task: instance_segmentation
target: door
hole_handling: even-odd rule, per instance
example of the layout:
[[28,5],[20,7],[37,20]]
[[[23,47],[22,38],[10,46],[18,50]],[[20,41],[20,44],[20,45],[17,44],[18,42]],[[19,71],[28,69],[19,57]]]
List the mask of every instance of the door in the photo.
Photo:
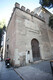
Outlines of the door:
[[32,39],[31,43],[32,47],[32,52],[34,61],[39,59],[40,57],[39,45],[39,43],[37,39]]

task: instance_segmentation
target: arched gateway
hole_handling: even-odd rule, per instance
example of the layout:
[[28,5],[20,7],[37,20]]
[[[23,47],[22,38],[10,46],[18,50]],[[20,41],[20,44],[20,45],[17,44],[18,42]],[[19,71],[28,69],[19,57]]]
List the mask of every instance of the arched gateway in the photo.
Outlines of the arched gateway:
[[39,60],[40,58],[40,53],[39,48],[39,44],[38,40],[34,38],[34,40],[33,38],[31,42],[32,50],[33,58],[34,62],[35,60]]

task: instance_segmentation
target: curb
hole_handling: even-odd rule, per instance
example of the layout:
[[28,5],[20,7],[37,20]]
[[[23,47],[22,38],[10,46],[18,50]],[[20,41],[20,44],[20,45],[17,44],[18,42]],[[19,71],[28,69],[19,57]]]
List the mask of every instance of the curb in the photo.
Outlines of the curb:
[[22,80],[25,80],[20,76],[19,72],[18,74],[14,68],[12,69],[19,75]]

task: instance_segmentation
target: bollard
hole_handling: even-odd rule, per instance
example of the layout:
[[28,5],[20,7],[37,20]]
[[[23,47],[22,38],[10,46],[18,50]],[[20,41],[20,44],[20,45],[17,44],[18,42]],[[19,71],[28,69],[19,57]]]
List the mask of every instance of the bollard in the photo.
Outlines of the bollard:
[[52,76],[53,74],[53,60],[51,60],[50,63],[51,68],[52,72]]

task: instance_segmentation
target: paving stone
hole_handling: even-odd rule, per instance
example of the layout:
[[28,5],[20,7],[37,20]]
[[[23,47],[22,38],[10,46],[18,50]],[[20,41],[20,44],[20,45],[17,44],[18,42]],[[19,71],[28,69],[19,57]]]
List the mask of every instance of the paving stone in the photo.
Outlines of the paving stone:
[[[25,80],[43,80],[41,79],[46,80],[53,80],[53,77],[51,73],[51,69],[49,65],[50,65],[48,61],[44,61],[42,62],[38,63],[40,64],[35,64],[28,66],[17,68],[15,68],[15,71]],[[42,71],[41,69],[42,67]]]
[[6,68],[5,63],[4,62],[0,62],[0,80],[22,80],[18,74],[14,71],[12,67],[10,68]]

